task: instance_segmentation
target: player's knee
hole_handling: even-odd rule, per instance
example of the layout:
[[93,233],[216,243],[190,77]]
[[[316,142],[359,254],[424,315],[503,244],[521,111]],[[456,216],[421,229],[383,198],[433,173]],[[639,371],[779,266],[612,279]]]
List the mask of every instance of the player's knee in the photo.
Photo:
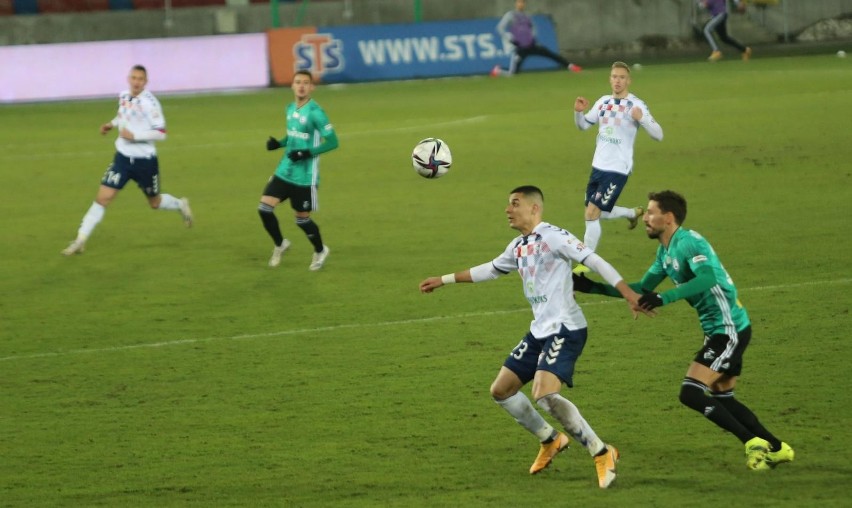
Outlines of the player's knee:
[[706,393],[707,387],[703,384],[691,378],[684,378],[679,395],[679,401],[684,405],[698,411],[702,411],[706,404],[707,398]]
[[490,394],[492,398],[496,401],[504,400],[512,395],[506,391],[499,388],[493,383],[490,388]]
[[495,380],[490,387],[490,394],[492,398],[497,402],[504,400],[514,395],[518,391],[512,387],[499,383]]
[[544,410],[549,413],[550,413],[553,406],[550,400],[558,394],[552,393],[540,397],[536,399],[536,404]]
[[258,206],[258,211],[261,215],[264,214],[271,214],[275,211],[274,210],[275,207],[266,203],[260,202]]

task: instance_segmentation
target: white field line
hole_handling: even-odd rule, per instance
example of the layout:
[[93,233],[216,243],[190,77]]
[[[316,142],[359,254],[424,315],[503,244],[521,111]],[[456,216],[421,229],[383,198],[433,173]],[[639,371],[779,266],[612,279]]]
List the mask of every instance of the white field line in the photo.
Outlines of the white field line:
[[[42,144],[32,144],[24,147],[34,151],[30,153],[20,154],[10,154],[6,151],[13,145],[0,145],[0,160],[34,160],[99,156],[109,155],[113,145],[111,144],[103,150],[94,151],[90,150],[80,151],[54,152],[45,149],[46,145]],[[256,140],[235,142],[209,143],[202,144],[194,143],[182,144],[178,146],[170,145],[158,148],[158,151],[167,153],[170,149],[186,150],[220,148],[253,147],[257,148],[263,145],[263,139],[267,135],[259,133]],[[408,126],[338,133],[339,139],[347,139],[351,137],[371,136],[404,132],[419,131],[423,129],[423,124]],[[489,118],[488,114],[471,117],[430,124],[430,128],[450,127],[484,122]],[[13,148],[22,148],[19,144]]]
[[[388,321],[372,323],[352,323],[319,327],[296,329],[253,334],[247,334],[228,337],[210,337],[194,339],[187,339],[90,349],[76,349],[64,351],[0,357],[0,362],[19,360],[58,357],[80,354],[93,353],[104,353],[146,348],[157,348],[189,344],[196,344],[215,341],[227,341],[253,339],[325,332],[359,328],[364,328],[420,324],[437,321],[456,320],[464,318],[503,315],[530,311],[525,307],[516,309],[496,311],[472,312],[422,318]],[[801,287],[840,284],[847,284],[852,282],[852,278],[832,280],[814,281],[780,285],[751,287],[740,291],[788,290]],[[583,307],[598,305],[617,303],[622,300],[615,298],[593,302],[583,302]]]

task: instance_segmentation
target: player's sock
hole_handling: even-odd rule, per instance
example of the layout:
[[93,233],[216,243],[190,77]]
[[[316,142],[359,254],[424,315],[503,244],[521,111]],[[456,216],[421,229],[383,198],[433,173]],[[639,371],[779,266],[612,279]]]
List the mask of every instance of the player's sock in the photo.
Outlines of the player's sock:
[[681,403],[701,413],[708,419],[721,428],[732,433],[744,443],[757,436],[729,412],[724,405],[715,398],[707,395],[707,386],[697,380],[687,377],[683,381],[679,397]]
[[594,220],[586,220],[586,225],[584,237],[584,244],[591,249],[595,251],[599,242],[602,232],[599,218]]
[[162,193],[160,196],[161,199],[158,208],[160,210],[180,210],[181,203],[179,199],[169,194]]
[[310,217],[307,218],[297,218],[296,223],[305,233],[308,239],[310,240],[314,247],[315,252],[320,252],[324,249],[321,236],[318,226],[314,223]]
[[761,424],[756,416],[750,409],[735,398],[733,390],[726,392],[712,392],[713,398],[723,405],[734,418],[757,436],[769,442],[773,451],[777,451],[781,449],[781,441],[770,432]]
[[605,445],[598,437],[586,420],[581,415],[577,407],[571,402],[557,393],[553,393],[540,398],[535,402],[563,425],[568,434],[585,447],[592,457],[601,450]]
[[635,218],[635,212],[633,208],[622,207],[620,206],[615,206],[610,212],[602,211],[601,214],[601,218],[604,219],[631,218]]
[[279,227],[279,223],[276,216],[274,214],[274,207],[270,205],[261,202],[258,207],[259,214],[265,229],[273,240],[276,246],[281,246],[284,239]]
[[88,238],[97,225],[102,219],[105,213],[105,207],[94,201],[82,219],[81,225],[78,231],[78,238],[83,239]]
[[544,442],[551,440],[555,437],[556,432],[552,426],[547,423],[534,407],[525,394],[518,392],[511,396],[502,400],[495,400],[496,403],[502,407],[524,428]]

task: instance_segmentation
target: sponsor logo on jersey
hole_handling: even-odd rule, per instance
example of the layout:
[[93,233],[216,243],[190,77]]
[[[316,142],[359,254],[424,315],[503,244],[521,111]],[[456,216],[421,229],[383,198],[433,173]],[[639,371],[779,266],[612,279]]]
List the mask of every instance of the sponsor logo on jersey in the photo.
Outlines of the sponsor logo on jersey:
[[616,145],[620,145],[623,141],[621,139],[614,136],[614,127],[606,127],[600,129],[598,137],[600,141]]
[[287,130],[288,137],[292,137],[304,140],[309,140],[311,136],[311,134],[310,133],[302,132],[290,129]]

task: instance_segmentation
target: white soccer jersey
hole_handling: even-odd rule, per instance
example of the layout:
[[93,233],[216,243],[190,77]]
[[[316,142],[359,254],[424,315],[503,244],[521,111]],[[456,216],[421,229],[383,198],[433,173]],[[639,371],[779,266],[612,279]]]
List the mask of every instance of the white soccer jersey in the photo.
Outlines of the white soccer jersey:
[[128,89],[119,94],[118,112],[112,123],[118,130],[125,128],[132,132],[137,139],[129,140],[119,137],[115,141],[116,150],[127,157],[136,158],[148,158],[156,156],[155,140],[150,139],[151,131],[158,131],[164,134],[166,129],[165,121],[160,104],[154,95],[145,89],[138,96],[133,97]]
[[640,124],[631,117],[630,112],[631,108],[636,107],[641,108],[643,115],[641,124],[654,139],[662,140],[662,128],[656,123],[647,106],[643,101],[631,93],[622,99],[615,98],[611,95],[606,95],[597,100],[589,112],[584,115],[578,112],[575,116],[575,120],[578,127],[584,130],[595,124],[599,124],[599,129],[592,166],[597,169],[627,174],[632,173],[634,145],[637,131]]
[[571,261],[581,262],[593,252],[576,237],[564,229],[542,222],[537,225],[530,235],[514,238],[501,255],[492,261],[495,268],[506,274],[516,269],[522,278],[524,293],[532,308],[534,318],[531,323],[530,330],[534,337],[540,338],[558,333],[563,323],[570,331],[587,327],[587,323],[581,309],[574,299]]

